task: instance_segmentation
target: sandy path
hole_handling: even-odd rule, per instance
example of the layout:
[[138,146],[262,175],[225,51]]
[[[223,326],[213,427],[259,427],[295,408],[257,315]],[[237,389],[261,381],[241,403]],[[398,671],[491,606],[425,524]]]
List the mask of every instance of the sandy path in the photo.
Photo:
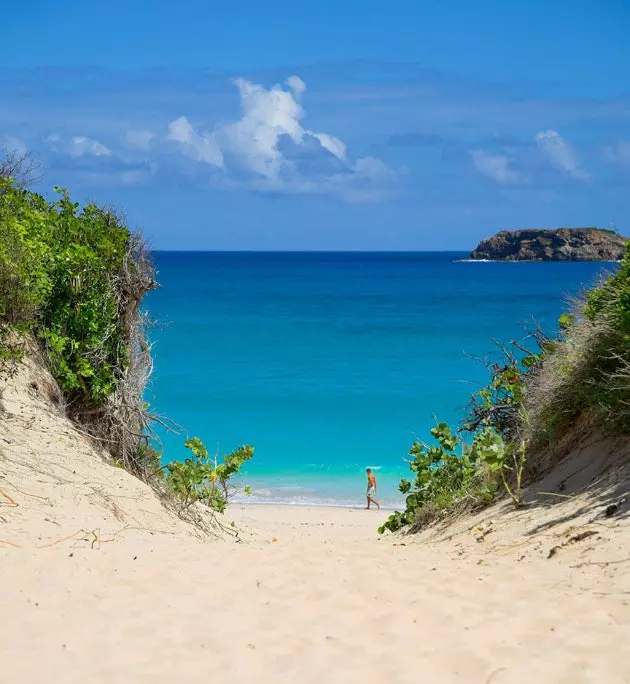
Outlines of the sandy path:
[[138,535],[93,549],[84,543],[69,542],[42,550],[3,550],[0,643],[1,681],[30,682],[239,682],[335,682],[489,682],[630,682],[630,609],[617,576],[611,596],[603,591],[612,580],[596,565],[590,569],[596,576],[553,559],[488,556],[474,546],[410,542],[375,536],[376,512],[282,507],[237,507],[233,515],[256,532],[244,535],[245,543],[199,541],[166,535]]
[[[561,464],[539,489],[562,493],[517,512],[503,504],[437,533],[406,538],[378,537],[375,530],[382,518],[376,511],[296,507],[234,506],[228,510],[241,529],[242,543],[205,537],[164,507],[151,489],[112,464],[75,430],[51,400],[52,378],[29,358],[0,398],[0,683],[108,684],[247,683],[327,684],[423,682],[613,684],[630,681],[630,511],[627,504],[628,470],[611,475],[608,493],[581,494],[615,455],[626,464],[628,445],[595,441]],[[610,502],[618,502],[613,518],[605,513]]]

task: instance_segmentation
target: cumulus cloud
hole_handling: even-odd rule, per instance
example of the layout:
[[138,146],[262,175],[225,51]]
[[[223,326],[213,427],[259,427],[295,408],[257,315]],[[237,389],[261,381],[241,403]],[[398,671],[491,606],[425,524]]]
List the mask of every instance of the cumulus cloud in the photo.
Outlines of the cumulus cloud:
[[97,157],[108,157],[113,154],[106,146],[99,141],[82,136],[76,136],[69,139],[62,138],[59,134],[51,134],[45,140],[53,151],[76,158],[82,157],[87,155]]
[[510,160],[507,156],[498,154],[493,155],[481,150],[473,150],[471,155],[475,168],[481,173],[499,184],[514,184],[522,181],[521,174],[509,168]]
[[204,162],[219,167],[223,167],[223,156],[217,144],[213,134],[205,133],[197,133],[186,117],[183,116],[169,123],[169,128],[168,139],[179,143],[186,154],[195,160],[200,162]]
[[589,174],[581,168],[577,155],[569,143],[566,142],[559,133],[553,130],[547,130],[536,133],[535,141],[539,149],[550,163],[560,170],[577,179],[582,180],[588,180]]
[[294,75],[269,88],[242,78],[233,79],[240,101],[241,115],[216,127],[204,127],[191,117],[183,115],[168,122],[166,132],[158,135],[149,130],[127,129],[118,137],[119,146],[111,149],[98,140],[82,136],[69,137],[55,131],[45,139],[57,168],[81,172],[84,180],[90,172],[96,182],[108,173],[120,183],[135,184],[150,179],[160,173],[183,173],[197,183],[220,188],[251,189],[266,193],[329,195],[351,202],[381,201],[389,196],[404,171],[396,172],[380,160],[370,156],[351,157],[344,141],[329,132],[313,130],[305,125],[306,114],[302,102],[307,87],[300,77]]
[[365,201],[382,198],[385,194],[383,184],[392,180],[394,172],[376,158],[364,157],[353,162],[348,159],[346,145],[338,138],[328,133],[311,131],[302,124],[305,114],[299,100],[307,87],[298,76],[291,76],[285,82],[286,89],[278,84],[268,89],[242,78],[235,79],[234,83],[239,92],[242,114],[240,119],[221,126],[211,132],[197,131],[185,115],[170,122],[167,139],[178,145],[181,152],[194,160],[208,164],[218,172],[214,182],[230,186],[250,187],[261,191],[308,194],[336,194],[350,201]]

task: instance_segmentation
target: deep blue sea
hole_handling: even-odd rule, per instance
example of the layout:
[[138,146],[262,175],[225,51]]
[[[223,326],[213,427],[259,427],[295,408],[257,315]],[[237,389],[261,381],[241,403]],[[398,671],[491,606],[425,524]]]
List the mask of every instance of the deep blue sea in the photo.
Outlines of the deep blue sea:
[[[465,253],[273,253],[159,252],[154,255],[161,287],[148,297],[148,309],[157,323],[151,335],[155,345],[155,372],[148,396],[155,409],[183,426],[189,436],[199,436],[212,452],[227,453],[242,443],[254,444],[256,453],[242,480],[254,487],[252,502],[364,505],[365,467],[376,468],[380,499],[390,507],[400,502],[396,483],[407,470],[404,458],[416,435],[425,438],[436,420],[459,421],[470,394],[487,380],[484,366],[470,357],[482,357],[492,351],[492,340],[523,339],[535,319],[552,333],[567,298],[593,282],[598,273],[615,265],[591,263],[514,263],[462,262]],[[161,434],[166,460],[185,457],[184,435]]]

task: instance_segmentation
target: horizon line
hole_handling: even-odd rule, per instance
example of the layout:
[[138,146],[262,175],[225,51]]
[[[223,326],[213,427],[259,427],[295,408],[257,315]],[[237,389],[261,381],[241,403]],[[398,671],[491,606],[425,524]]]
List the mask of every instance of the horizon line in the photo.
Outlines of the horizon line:
[[148,248],[153,252],[208,253],[265,253],[276,254],[280,253],[293,254],[393,254],[445,253],[449,254],[456,253],[470,253],[471,249],[428,249],[424,250],[418,249],[401,250],[391,249],[323,249],[317,250],[301,249],[189,249],[167,248]]

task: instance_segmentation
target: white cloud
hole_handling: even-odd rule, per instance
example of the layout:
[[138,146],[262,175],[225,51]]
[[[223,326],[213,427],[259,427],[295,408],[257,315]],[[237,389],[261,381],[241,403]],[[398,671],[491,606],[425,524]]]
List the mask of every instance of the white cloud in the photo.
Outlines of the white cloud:
[[346,155],[346,146],[341,140],[333,136],[323,133],[319,133],[317,134],[313,134],[319,141],[321,143],[322,147],[326,149],[339,159],[345,159]]
[[129,130],[125,136],[125,142],[128,147],[145,151],[150,149],[152,143],[156,136],[152,132],[144,130]]
[[630,142],[624,141],[619,141],[611,145],[604,146],[604,154],[606,161],[612,164],[616,164],[626,166],[630,166]]
[[493,155],[481,150],[473,150],[471,155],[475,168],[481,173],[499,184],[514,184],[522,181],[521,174],[509,168],[510,160],[506,155]]
[[111,151],[104,145],[98,141],[85,137],[79,136],[81,137],[73,137],[71,141],[72,145],[70,151],[71,156],[76,156],[91,155],[99,157],[102,156],[111,156]]
[[305,132],[299,122],[303,115],[301,107],[294,98],[292,93],[283,90],[278,85],[268,90],[243,79],[237,79],[235,83],[240,93],[243,116],[239,121],[227,125],[216,131],[221,146],[243,166],[248,170],[265,178],[272,179],[278,178],[284,161],[282,152],[278,149],[279,137],[285,136],[298,144],[302,144]]
[[51,134],[45,139],[53,151],[73,157],[81,157],[86,155],[98,157],[108,157],[113,154],[105,145],[98,141],[82,136],[77,136],[73,137],[69,140],[64,139],[58,134]]
[[579,180],[587,180],[590,176],[586,171],[582,169],[576,154],[570,144],[565,141],[559,133],[553,130],[547,130],[536,133],[535,140],[537,145],[545,156],[555,167]]
[[223,167],[223,157],[219,148],[213,134],[204,133],[200,134],[196,133],[194,129],[186,117],[183,116],[169,123],[169,130],[168,139],[180,143],[185,153],[196,161],[203,162],[219,167]]
[[289,91],[277,84],[269,89],[241,78],[233,80],[240,94],[242,116],[238,120],[219,127],[212,132],[197,132],[185,115],[169,123],[168,139],[177,143],[187,156],[222,170],[222,175],[214,181],[230,187],[247,186],[263,191],[308,194],[336,194],[350,201],[367,201],[372,190],[372,198],[382,198],[382,188],[375,185],[391,181],[394,172],[381,162],[367,157],[351,163],[347,158],[346,146],[340,139],[327,133],[314,132],[302,125],[305,113],[298,99],[307,87],[298,76],[291,76],[284,82]]
[[285,84],[298,94],[300,94],[304,92],[306,88],[306,84],[304,82],[299,76],[293,75],[286,79]]

